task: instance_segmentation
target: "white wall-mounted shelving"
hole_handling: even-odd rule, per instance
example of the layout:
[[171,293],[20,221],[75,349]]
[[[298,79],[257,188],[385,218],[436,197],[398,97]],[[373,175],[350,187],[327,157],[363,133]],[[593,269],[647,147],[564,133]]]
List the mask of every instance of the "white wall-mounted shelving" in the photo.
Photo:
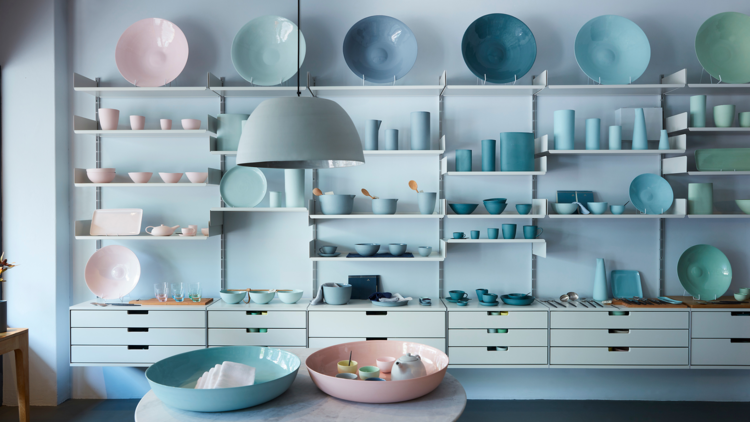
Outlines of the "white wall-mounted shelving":
[[602,156],[624,156],[647,155],[682,154],[686,153],[687,147],[687,137],[684,133],[680,135],[669,137],[670,149],[664,150],[653,149],[641,150],[624,149],[618,150],[601,149],[597,150],[561,150],[549,149],[538,154],[538,156],[567,155]]
[[750,84],[729,84],[721,83],[701,84],[690,83],[686,85],[685,89],[682,89],[668,93],[670,95],[746,95],[750,94]]
[[74,168],[74,187],[117,187],[140,188],[163,187],[170,188],[193,187],[203,187],[213,185],[219,185],[221,177],[221,170],[208,168],[208,177],[206,181],[202,183],[193,183],[187,180],[187,177],[183,175],[185,182],[172,183],[158,182],[153,180],[160,180],[158,172],[154,172],[149,183],[135,183],[126,175],[117,175],[115,181],[108,183],[94,183],[89,180],[87,176],[86,169]]
[[[350,214],[334,214],[330,215],[313,213],[309,215],[311,220],[334,220],[357,219],[440,219],[445,216],[446,204],[446,200],[442,199],[437,201],[435,212],[432,214],[423,214],[416,212],[405,212],[407,213],[398,212],[394,214],[375,214],[371,212],[354,212]],[[315,201],[311,200],[309,203],[309,209],[315,210]]]
[[[221,78],[214,75],[209,72],[207,78],[207,88],[214,96],[231,97],[258,97],[262,98],[281,97],[297,96],[297,87],[280,85],[270,86],[224,86]],[[310,96],[303,87],[300,91],[303,96]]]
[[670,75],[663,77],[660,84],[644,84],[610,85],[593,84],[587,85],[554,85],[546,84],[545,88],[536,95],[540,96],[574,96],[578,97],[585,96],[639,96],[662,95],[673,92],[685,87],[687,78],[685,68]]
[[667,117],[666,122],[666,129],[670,135],[676,135],[690,133],[703,134],[701,133],[712,134],[750,134],[750,128],[740,127],[689,127],[689,112],[679,113],[679,114]]
[[[373,263],[386,262],[403,262],[407,263],[420,262],[437,262],[444,261],[446,257],[446,245],[445,241],[441,240],[438,250],[433,250],[430,256],[426,257],[420,256],[417,249],[413,247],[408,247],[407,252],[411,252],[414,256],[413,258],[402,257],[384,258],[363,257],[351,258],[347,257],[349,253],[358,253],[354,250],[340,247],[336,250],[341,254],[336,257],[322,257],[317,254],[318,248],[314,239],[309,244],[309,257],[311,261],[324,262],[369,262]],[[387,245],[381,245],[381,250],[387,251]],[[378,252],[382,254],[387,252]]]
[[96,97],[111,99],[120,98],[136,98],[140,99],[153,98],[207,98],[214,99],[218,98],[217,94],[213,91],[209,90],[207,86],[185,87],[170,86],[154,87],[139,87],[135,86],[125,87],[97,87],[96,81],[76,73],[74,73],[74,92],[84,93]]
[[609,211],[599,215],[591,214],[586,215],[582,214],[557,214],[554,209],[554,206],[550,207],[549,218],[566,219],[663,219],[684,218],[687,213],[687,199],[676,198],[671,208],[663,214],[645,214],[632,212],[628,212],[618,215],[611,214]]
[[688,170],[687,156],[667,158],[662,160],[662,174],[667,175],[675,175],[686,174],[692,176],[746,176],[750,175],[750,171],[696,171]]
[[211,208],[210,211],[221,212],[238,212],[261,213],[307,213],[307,208],[301,207],[290,207],[292,208],[282,207],[275,208],[265,207],[250,208],[244,207],[218,207],[214,208]]
[[[499,97],[515,97],[532,96],[537,94],[546,87],[547,79],[547,71],[543,71],[539,76],[534,77],[531,85],[501,84],[452,85],[445,83],[445,88],[441,95],[447,97],[454,96],[476,96]],[[447,79],[445,72],[443,76]]]
[[547,156],[542,153],[548,150],[548,135],[544,135],[535,139],[535,171],[470,171],[466,172],[452,171],[448,171],[448,160],[446,156],[441,159],[441,174],[449,176],[474,177],[503,176],[538,176],[547,174]]
[[750,218],[750,214],[744,214],[738,213],[736,214],[689,214],[687,216],[688,218],[699,219],[737,219]]
[[444,134],[439,141],[439,150],[363,150],[365,156],[407,156],[411,157],[418,156],[441,156],[445,151],[446,140]]
[[544,218],[547,214],[547,199],[532,199],[532,208],[529,214],[519,214],[515,209],[515,204],[508,204],[503,213],[499,214],[480,213],[464,214],[457,214],[447,211],[446,212],[445,218],[456,219],[539,219]]
[[[546,240],[544,239],[498,239],[473,239],[469,238],[465,239],[456,239],[448,238],[443,240],[447,244],[494,244],[517,245],[531,244],[532,248],[532,253],[537,256],[546,257]],[[503,236],[501,232],[499,236]]]
[[[187,130],[181,129],[174,129],[168,130],[154,129],[134,130],[128,129],[106,130],[99,129],[96,121],[79,116],[74,116],[74,133],[77,135],[97,135],[103,138],[112,137],[139,138],[203,138],[212,136],[216,137],[217,121],[215,117],[208,115],[205,124],[208,129]],[[179,126],[181,122],[174,122],[173,125]]]
[[74,224],[74,234],[76,240],[115,240],[162,241],[169,240],[190,241],[205,240],[209,237],[221,235],[223,232],[223,214],[220,212],[211,211],[209,220],[206,225],[209,229],[209,236],[204,236],[199,233],[195,236],[181,236],[177,233],[179,229],[172,236],[152,236],[144,231],[137,235],[131,236],[94,236],[90,235],[91,225],[91,220],[77,220]]

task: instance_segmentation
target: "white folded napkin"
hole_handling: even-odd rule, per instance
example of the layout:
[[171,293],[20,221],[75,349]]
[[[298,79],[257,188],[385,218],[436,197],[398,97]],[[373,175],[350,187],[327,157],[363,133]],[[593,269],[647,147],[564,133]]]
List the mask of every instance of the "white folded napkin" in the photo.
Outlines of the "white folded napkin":
[[253,385],[254,384],[256,368],[247,365],[229,361],[225,361],[220,365],[218,364],[198,379],[195,389],[212,389],[237,387]]
[[396,294],[392,294],[391,298],[380,298],[379,301],[382,302],[396,302],[409,301],[413,299],[410,297],[405,298],[400,295],[399,293],[394,293]]
[[325,283],[320,285],[317,294],[313,300],[311,301],[310,305],[318,305],[322,304],[324,299],[323,292],[323,286],[334,287],[340,287],[342,286],[337,283]]
[[574,204],[577,204],[582,214],[586,215],[590,214],[590,212],[582,203],[578,202],[574,202]]

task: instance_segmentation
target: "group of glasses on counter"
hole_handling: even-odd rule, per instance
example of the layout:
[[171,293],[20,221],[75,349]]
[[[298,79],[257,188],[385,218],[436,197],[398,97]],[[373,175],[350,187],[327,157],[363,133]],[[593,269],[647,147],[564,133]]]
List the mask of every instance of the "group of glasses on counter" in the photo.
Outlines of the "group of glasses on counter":
[[[182,282],[171,283],[163,282],[154,283],[154,291],[156,299],[160,302],[167,302],[170,296],[176,302],[184,302],[186,290],[185,287],[186,283]],[[202,296],[201,286],[199,282],[187,283],[187,297],[193,302],[201,302]]]

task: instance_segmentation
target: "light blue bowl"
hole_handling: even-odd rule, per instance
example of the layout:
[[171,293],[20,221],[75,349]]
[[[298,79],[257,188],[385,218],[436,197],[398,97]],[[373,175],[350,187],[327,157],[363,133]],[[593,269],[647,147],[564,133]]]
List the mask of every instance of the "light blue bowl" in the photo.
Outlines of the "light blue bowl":
[[375,214],[395,214],[397,210],[397,203],[398,199],[372,199],[372,212]]
[[471,214],[478,206],[478,204],[449,204],[449,206],[456,214],[460,214],[462,215],[467,214]]
[[606,202],[588,202],[588,209],[592,214],[599,215],[603,214],[606,211],[608,203]]
[[424,257],[428,257],[431,253],[432,251],[432,247],[420,246],[418,249],[420,256]]
[[252,301],[259,304],[266,304],[272,301],[275,296],[276,292],[262,292],[260,291],[256,292],[250,291],[249,294]]
[[578,209],[578,205],[577,204],[565,203],[554,203],[554,208],[557,214],[565,215],[569,214],[573,214]]
[[377,15],[362,19],[351,27],[344,38],[343,49],[344,58],[351,71],[360,79],[364,76],[365,81],[380,83],[393,82],[394,78],[399,79],[406,75],[412,68],[417,58],[417,41],[409,27],[397,19],[387,16]]
[[378,252],[380,248],[380,244],[366,243],[355,244],[355,251],[362,256],[373,256]]
[[353,207],[353,201],[356,195],[323,195],[316,197],[319,199],[321,207],[321,212],[326,215],[346,215],[351,214]]
[[640,212],[648,214],[662,214],[668,210],[672,205],[674,198],[674,194],[670,184],[663,178],[654,174],[647,173],[637,176],[631,183],[629,189],[629,194],[630,200],[633,204]]
[[497,215],[502,213],[507,206],[507,202],[503,202],[490,200],[485,200],[484,205],[487,210],[489,214]]
[[649,41],[646,35],[638,25],[624,17],[613,15],[603,15],[590,20],[579,30],[575,42],[575,57],[580,68],[591,79],[602,84],[628,84],[637,80],[644,72],[648,66],[651,52]]
[[610,212],[614,215],[620,215],[624,213],[625,207],[624,205],[610,205]]
[[330,305],[346,305],[351,298],[352,289],[352,285],[341,285],[341,287],[323,286],[323,292],[326,303]]
[[[252,407],[269,401],[284,393],[294,381],[301,363],[298,357],[288,352],[279,349],[251,346],[232,346],[196,350],[166,358],[154,364],[147,369],[145,375],[156,396],[164,403],[173,408],[198,412],[223,412]],[[194,389],[199,377],[216,365],[226,361],[240,363],[256,368],[254,385],[241,387],[217,389]]]
[[237,292],[233,291],[221,290],[220,295],[221,299],[226,303],[231,304],[236,304],[242,302],[245,297],[247,293],[245,292]]
[[393,243],[389,245],[389,249],[390,253],[394,256],[399,256],[403,255],[406,251],[407,247],[407,244]]
[[515,206],[518,213],[522,215],[525,215],[530,213],[532,208],[532,204],[516,204]]
[[497,13],[483,16],[474,21],[465,31],[462,41],[462,55],[467,66],[477,78],[493,83],[504,83],[511,82],[524,76],[530,70],[536,59],[537,49],[535,38],[530,29],[520,20],[510,15]]
[[294,289],[290,291],[278,291],[277,293],[280,300],[284,303],[289,304],[293,304],[299,301],[303,295],[303,291],[298,289]]

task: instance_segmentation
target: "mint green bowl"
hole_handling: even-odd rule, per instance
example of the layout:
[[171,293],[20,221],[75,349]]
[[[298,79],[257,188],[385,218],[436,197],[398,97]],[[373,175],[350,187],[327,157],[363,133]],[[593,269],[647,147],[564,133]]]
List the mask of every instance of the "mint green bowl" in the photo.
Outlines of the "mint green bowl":
[[252,301],[259,304],[266,304],[272,301],[276,293],[274,292],[266,292],[260,291],[256,292],[250,291],[249,294]]
[[739,208],[746,214],[750,214],[750,199],[745,199],[743,200],[735,200],[736,203]]

